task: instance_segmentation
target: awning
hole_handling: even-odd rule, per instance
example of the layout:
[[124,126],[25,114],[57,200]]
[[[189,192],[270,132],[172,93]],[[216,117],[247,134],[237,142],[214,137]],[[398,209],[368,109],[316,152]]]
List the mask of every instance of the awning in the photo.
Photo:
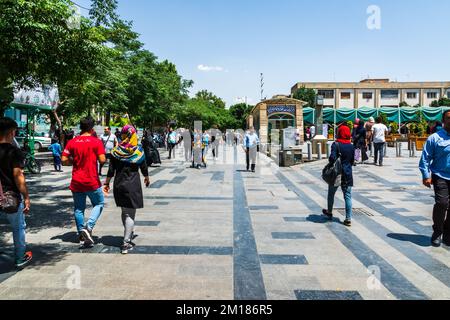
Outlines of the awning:
[[[379,109],[367,107],[363,107],[358,109],[342,108],[338,109],[328,108],[323,109],[323,113],[324,121],[331,124],[349,121],[354,121],[358,118],[367,122],[370,117],[376,118],[378,116],[382,114],[386,115],[389,122],[404,123],[415,122],[419,122],[423,119],[429,122],[439,121],[442,119],[442,115],[445,110],[450,110],[450,107],[422,107],[418,108],[410,107],[395,108],[385,107]],[[315,109],[311,108],[303,108],[304,122],[310,124],[314,124],[317,116]]]

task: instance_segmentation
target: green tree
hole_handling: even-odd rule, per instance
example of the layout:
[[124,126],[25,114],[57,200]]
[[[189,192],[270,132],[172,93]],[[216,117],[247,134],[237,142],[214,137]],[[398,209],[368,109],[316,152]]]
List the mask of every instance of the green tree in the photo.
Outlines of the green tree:
[[248,105],[244,103],[239,103],[241,104],[237,104],[230,107],[229,111],[236,121],[238,128],[242,129],[246,129],[247,124],[246,120],[254,106]]
[[116,12],[118,5],[117,0],[92,0],[91,9],[89,12],[92,21],[94,21],[95,25],[98,26],[104,25],[105,26],[111,26],[119,20],[119,18]]
[[410,106],[407,102],[403,101],[399,104],[399,107],[410,107]]
[[[13,87],[32,87],[45,84],[62,85],[67,82],[83,82],[89,75],[109,54],[110,49],[102,45],[103,37],[102,33],[92,25],[89,19],[83,17],[79,17],[79,24],[75,27],[69,23],[74,13],[72,2],[68,0],[5,0],[0,2],[0,64],[1,75],[0,85],[2,96],[11,98]],[[3,109],[9,104],[9,99],[3,100]]]
[[305,107],[309,107],[314,108],[316,107],[316,103],[317,95],[314,89],[310,89],[303,86],[294,93],[293,98],[307,102],[307,105],[303,106]]
[[450,99],[443,97],[438,100],[433,101],[430,106],[433,107],[437,107],[450,106]]
[[222,99],[216,96],[212,93],[206,90],[202,90],[197,93],[195,97],[200,100],[207,101],[213,107],[217,109],[225,109],[226,104],[225,103]]

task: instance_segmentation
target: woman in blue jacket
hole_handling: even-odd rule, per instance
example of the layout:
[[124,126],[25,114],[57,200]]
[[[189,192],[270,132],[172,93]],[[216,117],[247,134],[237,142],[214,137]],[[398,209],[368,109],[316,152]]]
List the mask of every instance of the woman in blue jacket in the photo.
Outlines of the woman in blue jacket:
[[[355,149],[351,142],[352,135],[348,126],[344,125],[339,128],[338,133],[338,138],[332,146],[330,158],[329,159],[330,163],[334,163],[340,155],[342,166],[342,174],[340,184],[344,195],[346,211],[346,218],[344,225],[350,227],[352,219],[352,199],[353,175],[352,168],[355,162]],[[337,185],[329,185],[328,196],[328,210],[324,209],[322,213],[332,220],[333,216],[334,197],[339,188],[339,184]]]

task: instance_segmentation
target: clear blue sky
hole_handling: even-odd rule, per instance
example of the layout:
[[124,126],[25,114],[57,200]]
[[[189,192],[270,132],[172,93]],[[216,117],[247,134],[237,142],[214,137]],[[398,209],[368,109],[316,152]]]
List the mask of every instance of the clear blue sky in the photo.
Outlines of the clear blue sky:
[[[134,21],[135,30],[141,34],[141,39],[147,49],[153,52],[161,59],[168,59],[176,64],[180,73],[184,78],[194,80],[195,84],[192,93],[204,89],[210,90],[225,100],[228,105],[235,103],[238,97],[248,97],[249,103],[259,102],[260,96],[260,72],[265,74],[265,96],[270,97],[276,94],[289,94],[291,86],[300,81],[359,81],[364,78],[386,77],[399,81],[450,81],[450,1],[446,0],[237,0],[119,0],[119,13],[124,19]],[[367,8],[371,5],[377,5],[381,10],[381,30],[369,30]],[[90,7],[90,0],[74,0],[79,4]]]

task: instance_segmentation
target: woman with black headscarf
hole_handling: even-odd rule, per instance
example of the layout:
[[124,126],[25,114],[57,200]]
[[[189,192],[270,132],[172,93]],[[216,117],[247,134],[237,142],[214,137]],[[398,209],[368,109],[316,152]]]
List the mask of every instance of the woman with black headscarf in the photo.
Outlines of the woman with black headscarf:
[[361,162],[362,164],[369,159],[367,155],[367,139],[366,141],[367,132],[365,128],[365,123],[362,121],[360,121],[358,127],[354,130],[353,135],[353,144],[355,148],[355,161],[357,162]]

